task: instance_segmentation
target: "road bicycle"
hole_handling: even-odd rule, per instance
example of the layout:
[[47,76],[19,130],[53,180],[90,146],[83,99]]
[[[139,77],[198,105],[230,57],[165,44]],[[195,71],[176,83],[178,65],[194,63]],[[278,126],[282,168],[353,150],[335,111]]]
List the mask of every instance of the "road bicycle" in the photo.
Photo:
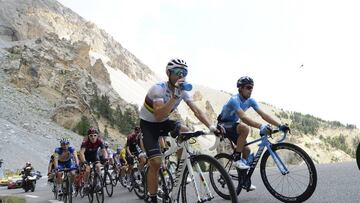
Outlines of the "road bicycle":
[[102,170],[103,170],[103,185],[105,188],[107,194],[110,198],[113,194],[113,179],[111,173],[109,171],[109,166],[110,166],[108,161],[106,161]]
[[63,180],[61,186],[62,191],[62,195],[59,195],[58,193],[58,189],[56,186],[56,181],[54,181],[54,190],[53,188],[54,197],[59,200],[64,202],[65,203],[72,203],[72,193],[73,189],[72,188],[72,184],[70,180],[69,173],[70,172],[74,169],[69,168],[66,168],[59,170],[59,172],[63,172],[62,178]]
[[[248,156],[253,160],[249,160],[250,169],[244,170],[240,170],[234,166],[233,156],[231,154],[223,153],[217,154],[215,157],[222,165],[230,175],[236,187],[237,194],[240,194],[241,190],[244,189],[250,192],[251,181],[251,177],[262,155],[260,166],[260,173],[264,184],[268,191],[277,199],[284,202],[302,202],[311,197],[315,190],[317,183],[317,172],[314,163],[308,154],[301,148],[293,144],[283,142],[286,138],[287,132],[281,132],[277,129],[270,134],[264,135],[257,139],[246,144],[245,147],[259,142],[259,147],[255,155]],[[278,132],[282,133],[282,137],[274,143],[269,141],[273,134]],[[212,182],[222,182],[222,180],[213,178]],[[236,146],[231,145],[234,151]],[[221,140],[224,141],[223,137]],[[213,186],[216,187],[215,183]]]
[[[197,141],[192,139],[206,134],[202,131],[182,133],[173,140],[169,149],[163,154],[163,158],[167,157],[174,153],[179,149],[183,149],[174,177],[174,184],[171,191],[169,187],[161,167],[159,174],[159,184],[157,196],[161,201],[166,203],[181,202],[185,203],[213,201],[223,201],[221,196],[218,195],[217,191],[214,191],[209,180],[209,173],[212,173],[213,177],[222,179],[223,181],[221,186],[223,190],[222,193],[226,193],[231,201],[233,203],[237,202],[237,198],[234,186],[229,175],[216,159],[208,155],[195,153],[191,145]],[[144,184],[145,194],[147,194],[147,183],[145,178]],[[145,169],[145,177],[147,177],[147,166]],[[191,181],[187,181],[189,177]]]
[[94,199],[94,194],[98,203],[104,203],[104,193],[103,180],[101,174],[98,173],[96,169],[96,164],[100,162],[99,161],[95,161],[97,162],[89,163],[91,168],[88,183],[89,183],[89,187],[87,193],[88,198],[90,203],[92,203]]

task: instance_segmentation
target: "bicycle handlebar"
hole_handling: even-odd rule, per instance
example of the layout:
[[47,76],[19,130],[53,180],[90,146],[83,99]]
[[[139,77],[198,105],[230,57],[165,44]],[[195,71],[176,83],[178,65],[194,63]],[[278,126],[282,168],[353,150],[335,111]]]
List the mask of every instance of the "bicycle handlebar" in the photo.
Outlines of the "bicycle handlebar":
[[275,141],[278,143],[282,142],[286,139],[287,135],[288,132],[281,131],[278,129],[274,129],[271,134],[278,133],[279,131],[282,135],[282,136],[279,140]]

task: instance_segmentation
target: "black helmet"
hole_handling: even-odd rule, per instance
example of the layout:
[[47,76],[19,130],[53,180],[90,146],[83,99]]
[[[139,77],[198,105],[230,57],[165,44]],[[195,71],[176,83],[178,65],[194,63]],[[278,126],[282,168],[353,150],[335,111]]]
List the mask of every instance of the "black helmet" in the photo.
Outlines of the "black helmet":
[[253,79],[247,76],[242,76],[244,77],[240,77],[237,82],[237,87],[239,88],[241,86],[248,85],[246,84],[254,85],[254,83]]

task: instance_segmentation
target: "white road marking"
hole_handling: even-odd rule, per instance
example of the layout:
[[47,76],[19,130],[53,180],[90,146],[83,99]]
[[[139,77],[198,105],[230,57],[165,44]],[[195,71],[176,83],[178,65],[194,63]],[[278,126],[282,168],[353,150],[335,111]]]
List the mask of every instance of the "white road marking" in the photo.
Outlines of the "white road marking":
[[26,197],[35,198],[39,198],[39,196],[31,195],[25,195]]

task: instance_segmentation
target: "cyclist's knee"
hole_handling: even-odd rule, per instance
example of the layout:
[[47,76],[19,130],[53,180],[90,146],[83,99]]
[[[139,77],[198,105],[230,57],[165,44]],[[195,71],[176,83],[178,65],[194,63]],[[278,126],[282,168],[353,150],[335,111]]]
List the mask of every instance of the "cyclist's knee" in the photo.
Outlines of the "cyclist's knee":
[[150,168],[158,170],[160,168],[161,164],[161,157],[155,157],[148,160],[148,161]]
[[247,136],[249,134],[250,128],[246,125],[242,123],[239,123],[237,126],[237,132],[239,136]]

